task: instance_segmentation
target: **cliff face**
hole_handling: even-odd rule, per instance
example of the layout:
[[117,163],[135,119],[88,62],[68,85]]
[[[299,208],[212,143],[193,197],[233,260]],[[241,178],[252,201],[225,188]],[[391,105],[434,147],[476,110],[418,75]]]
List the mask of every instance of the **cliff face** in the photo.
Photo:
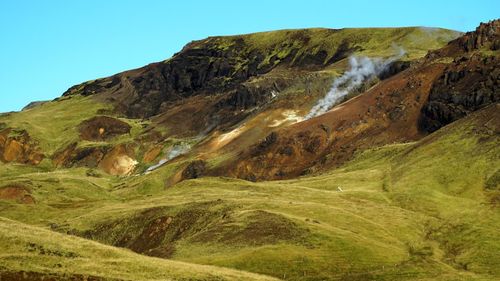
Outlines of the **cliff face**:
[[500,74],[499,61],[497,56],[485,56],[478,54],[473,54],[469,56],[459,57],[445,69],[444,73],[434,82],[428,101],[422,110],[421,124],[421,129],[428,132],[432,132],[450,123],[463,117],[471,112],[493,103],[500,101],[500,93],[499,88]]
[[470,32],[452,42],[442,51],[433,52],[427,57],[438,57],[443,54],[453,55],[453,62],[448,65],[441,76],[434,82],[427,104],[422,108],[421,129],[428,132],[433,132],[443,126],[461,118],[473,111],[500,100],[500,73],[498,51],[500,39],[500,19],[487,23],[482,23],[474,32]]
[[[181,51],[165,62],[155,63],[137,70],[130,71],[110,77],[75,86],[67,90],[62,96],[78,94],[87,95],[102,94],[110,91],[109,100],[118,102],[117,107],[119,111],[132,118],[143,118],[152,116],[165,111],[169,104],[184,98],[199,95],[210,95],[226,93],[225,102],[218,103],[219,106],[232,106],[245,107],[258,104],[263,94],[240,84],[253,77],[264,74],[281,65],[300,68],[319,67],[330,64],[343,58],[356,49],[345,42],[338,46],[333,56],[328,59],[328,53],[324,50],[308,50],[307,44],[312,38],[308,31],[290,31],[285,42],[276,42],[263,47],[256,46],[250,43],[248,38],[243,36],[223,37],[214,37],[199,41],[195,41],[185,46]],[[335,33],[337,30],[325,30],[326,33]]]
[[500,20],[496,19],[487,23],[482,23],[478,26],[474,32],[469,32],[464,35],[450,44],[457,44],[463,48],[466,52],[470,52],[484,47],[493,51],[499,50],[500,46],[499,30],[500,28]]

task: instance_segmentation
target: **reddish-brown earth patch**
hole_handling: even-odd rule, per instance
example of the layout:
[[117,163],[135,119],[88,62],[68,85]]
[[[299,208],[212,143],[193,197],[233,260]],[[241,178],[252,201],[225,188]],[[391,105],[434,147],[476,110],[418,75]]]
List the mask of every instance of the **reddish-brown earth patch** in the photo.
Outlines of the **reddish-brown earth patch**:
[[108,145],[88,147],[78,147],[78,144],[75,142],[60,150],[55,153],[52,158],[54,165],[61,167],[68,167],[80,166],[92,168],[98,167],[108,174],[115,175],[127,175],[132,173],[137,163],[135,159],[135,154],[133,145],[125,144],[121,144],[114,146]]
[[134,170],[137,163],[135,159],[133,147],[131,145],[121,144],[116,146],[107,153],[103,157],[98,166],[104,171],[109,174],[114,175],[127,175],[131,174]]
[[106,154],[111,148],[111,147],[107,145],[91,147],[78,147],[78,143],[74,142],[62,149],[56,151],[52,157],[53,163],[58,167],[65,167],[67,168],[75,166],[80,166],[94,168],[92,167],[97,167]]
[[31,190],[21,185],[15,184],[10,184],[12,185],[8,185],[1,187],[0,188],[0,199],[14,201],[18,203],[27,204],[35,204],[35,200],[31,194]]
[[163,149],[163,145],[155,145],[145,152],[145,153],[143,157],[143,162],[147,163],[151,163],[152,162],[159,156]]
[[119,135],[127,134],[130,132],[131,126],[125,122],[112,117],[104,116],[97,116],[90,119],[83,121],[79,126],[80,138],[84,140],[97,141],[101,141],[106,140]]
[[37,142],[32,139],[26,130],[15,131],[11,128],[7,128],[0,131],[0,161],[5,163],[10,162],[16,162],[24,164],[38,165],[43,159],[45,157],[41,150],[38,146]]

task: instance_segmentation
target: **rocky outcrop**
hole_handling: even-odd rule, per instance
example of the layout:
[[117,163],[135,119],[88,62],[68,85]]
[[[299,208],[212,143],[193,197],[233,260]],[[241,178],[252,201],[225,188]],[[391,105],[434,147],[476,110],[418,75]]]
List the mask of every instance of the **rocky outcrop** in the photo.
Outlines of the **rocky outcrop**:
[[127,175],[133,172],[137,163],[135,159],[135,153],[132,145],[120,144],[115,146],[107,145],[87,147],[78,147],[78,144],[75,142],[56,152],[52,157],[54,165],[67,168],[74,167],[78,167],[99,168],[105,172],[112,175]]
[[[142,68],[118,74],[114,76],[85,83],[71,87],[62,95],[67,96],[79,94],[84,95],[98,95],[100,99],[113,103],[116,111],[132,118],[147,118],[163,112],[180,100],[195,96],[214,96],[225,95],[224,102],[217,104],[247,108],[258,105],[260,101],[265,100],[270,92],[260,91],[250,87],[242,86],[243,83],[269,72],[281,66],[300,69],[318,69],[343,59],[360,48],[345,40],[336,46],[311,44],[314,31],[308,30],[279,31],[287,36],[285,41],[271,41],[267,40],[263,43],[259,41],[265,39],[257,35],[218,37],[210,37],[203,40],[191,42],[169,60],[151,64]],[[323,30],[324,36],[331,36],[339,30]]]
[[498,57],[494,56],[486,56],[479,54],[456,58],[454,62],[448,66],[442,75],[434,83],[427,103],[423,108],[420,122],[420,126],[423,131],[432,132],[452,122],[461,118],[470,113],[493,103],[500,101],[500,62]]
[[85,167],[94,168],[98,166],[98,165],[111,148],[109,145],[86,147],[78,147],[78,143],[75,142],[70,144],[64,148],[56,151],[52,157],[53,162],[55,166],[68,168],[73,167]]
[[118,119],[106,116],[96,116],[92,118],[84,121],[79,125],[79,131],[81,140],[102,141],[121,135],[130,133],[131,126],[129,124]]
[[207,165],[205,161],[201,160],[196,160],[191,162],[190,162],[182,172],[182,180],[193,179],[199,178],[205,174],[207,169]]
[[39,147],[37,142],[31,138],[27,131],[23,130],[15,130],[11,128],[6,128],[0,131],[0,161],[5,163],[10,162],[15,162],[24,164],[37,165],[44,159],[44,155]]
[[466,33],[465,35],[457,39],[457,43],[467,52],[469,52],[480,48],[485,47],[491,50],[498,50],[500,46],[500,37],[499,39],[500,31],[500,20],[496,19],[487,23],[482,23],[477,27],[475,31]]

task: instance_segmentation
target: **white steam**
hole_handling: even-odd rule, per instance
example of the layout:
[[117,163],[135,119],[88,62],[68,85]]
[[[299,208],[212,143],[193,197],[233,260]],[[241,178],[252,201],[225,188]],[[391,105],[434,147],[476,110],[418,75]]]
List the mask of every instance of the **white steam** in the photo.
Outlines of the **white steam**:
[[399,49],[399,55],[391,57],[387,59],[351,56],[349,59],[350,69],[334,81],[332,86],[326,95],[321,99],[317,103],[304,118],[306,120],[322,114],[329,110],[353,90],[360,86],[364,82],[383,72],[388,66],[405,54],[404,50]]
[[181,144],[177,144],[172,147],[164,158],[160,159],[158,163],[147,168],[145,172],[144,171],[145,174],[149,173],[154,170],[155,170],[163,165],[172,159],[178,156],[186,153],[190,150],[191,146],[188,144],[183,143]]

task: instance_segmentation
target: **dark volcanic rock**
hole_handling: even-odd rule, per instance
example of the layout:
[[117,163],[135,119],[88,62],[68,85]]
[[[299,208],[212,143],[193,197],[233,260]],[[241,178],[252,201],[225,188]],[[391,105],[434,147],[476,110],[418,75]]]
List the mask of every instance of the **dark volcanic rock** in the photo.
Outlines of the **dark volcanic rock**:
[[183,170],[182,175],[182,179],[193,179],[198,178],[204,175],[206,171],[206,162],[202,160],[197,160],[188,164],[188,166]]
[[487,23],[482,23],[478,26],[474,32],[469,32],[464,35],[458,39],[459,44],[465,51],[469,52],[473,50],[478,49],[486,45],[490,47],[491,50],[495,50],[498,48],[500,39],[498,37],[500,30],[500,20],[495,20]]
[[408,66],[409,68],[411,63],[408,61],[395,61],[386,68],[383,72],[378,75],[378,78],[381,80],[386,79],[408,68]]
[[[344,58],[354,51],[358,47],[351,47],[348,42],[341,43],[333,56],[329,54],[330,50],[323,46],[308,45],[311,36],[308,31],[286,31],[288,38],[283,42],[278,42],[261,47],[259,43],[249,42],[248,36],[212,37],[203,40],[191,42],[171,58],[165,61],[151,64],[142,68],[121,73],[114,76],[83,83],[72,87],[65,92],[63,96],[78,95],[96,95],[102,100],[114,104],[116,112],[124,114],[128,117],[135,118],[147,118],[164,112],[171,105],[184,99],[196,96],[211,96],[226,95],[227,102],[218,105],[247,108],[258,105],[269,93],[241,85],[282,65],[295,68],[316,68],[323,67]],[[324,34],[333,34],[337,30],[327,30]]]
[[499,88],[500,74],[499,62],[498,57],[486,57],[480,54],[476,54],[470,57],[463,57],[450,64],[441,77],[434,83],[427,103],[422,109],[422,115],[420,121],[420,129],[427,132],[433,132],[447,124],[459,119],[472,112],[488,105],[492,103],[500,101],[500,92]]

